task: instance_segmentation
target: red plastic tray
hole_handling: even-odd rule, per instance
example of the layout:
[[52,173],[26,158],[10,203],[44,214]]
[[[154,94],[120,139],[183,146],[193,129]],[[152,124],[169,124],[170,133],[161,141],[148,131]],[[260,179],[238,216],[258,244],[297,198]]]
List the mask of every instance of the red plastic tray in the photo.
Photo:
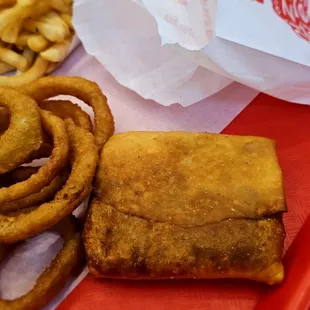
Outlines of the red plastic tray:
[[289,103],[261,94],[222,132],[232,134],[265,136],[277,140],[280,163],[283,169],[288,211],[284,218],[287,235],[285,243],[285,251],[289,249],[284,258],[286,277],[282,286],[270,288],[265,285],[247,281],[235,280],[183,281],[136,282],[116,280],[96,280],[88,275],[60,306],[58,310],[85,309],[109,309],[113,310],[124,309],[128,310],[173,309],[206,309],[211,310],[242,309],[307,310],[310,305],[310,217],[308,217],[310,213],[310,107]]

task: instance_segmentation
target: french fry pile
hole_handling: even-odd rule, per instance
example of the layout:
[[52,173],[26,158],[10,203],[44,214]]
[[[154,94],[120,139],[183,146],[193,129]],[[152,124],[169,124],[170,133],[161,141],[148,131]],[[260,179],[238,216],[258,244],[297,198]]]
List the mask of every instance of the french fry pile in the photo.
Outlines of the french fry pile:
[[69,51],[74,35],[74,30],[72,24],[72,4],[73,0],[0,0],[0,74],[4,74],[15,70],[14,76],[0,76],[0,86],[21,86],[39,78],[53,71],[61,61],[65,59]]

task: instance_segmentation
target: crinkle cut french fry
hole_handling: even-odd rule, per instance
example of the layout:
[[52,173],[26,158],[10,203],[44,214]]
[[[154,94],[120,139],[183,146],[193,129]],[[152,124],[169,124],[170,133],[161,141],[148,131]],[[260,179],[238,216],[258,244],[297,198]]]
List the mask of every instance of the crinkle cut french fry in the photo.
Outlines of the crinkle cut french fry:
[[60,15],[63,20],[68,26],[71,30],[74,30],[72,20],[72,16],[68,14],[64,13],[61,13]]
[[72,14],[72,6],[69,4],[65,2],[67,1],[61,0],[51,0],[51,7],[60,12],[65,13]]
[[66,23],[57,12],[52,11],[42,16],[38,19],[38,23],[39,22],[56,25],[63,28],[65,32],[66,37],[70,35],[70,30],[67,24]]
[[22,26],[22,20],[17,20],[17,21],[8,25],[4,30],[1,38],[2,40],[3,41],[9,43],[16,43],[17,40]]
[[49,62],[42,58],[43,57],[38,56],[33,66],[27,71],[22,75],[18,76],[0,76],[0,86],[13,87],[19,87],[29,83],[38,79],[44,75],[46,71],[49,64]]
[[52,24],[46,23],[37,22],[36,24],[39,31],[46,39],[52,42],[60,43],[60,42],[64,41],[67,36],[68,38],[68,30],[67,32],[68,27],[63,25]]
[[41,35],[37,35],[33,34],[35,35],[30,36],[27,41],[27,45],[34,51],[37,52],[41,52],[45,50],[49,45],[50,43],[46,38]]
[[7,9],[1,12],[0,17],[0,35],[3,35],[2,34],[5,29],[10,23],[14,23],[17,20],[23,20],[29,17],[31,17],[39,15],[39,16],[45,13],[47,13],[50,8],[49,4],[48,4],[44,1],[40,0],[36,5],[30,6],[25,6],[17,5]]
[[[0,86],[5,86],[14,87],[24,85],[49,73],[55,70],[59,64],[67,55],[70,49],[72,42],[74,30],[72,22],[72,6],[73,0],[0,0],[0,74],[16,70],[15,76],[0,76]],[[19,49],[22,52],[14,52]]]
[[23,29],[31,33],[38,33],[37,22],[34,20],[30,18],[23,20]]
[[23,52],[22,54],[29,62],[30,66],[31,66],[35,58],[36,54],[34,51],[29,48],[26,47]]
[[33,36],[33,34],[28,32],[24,32],[22,33],[21,33],[17,39],[16,44],[15,42],[16,46],[20,49],[22,49],[26,46],[27,46],[28,39],[32,36]]
[[40,22],[44,22],[53,24],[62,25],[65,23],[58,12],[55,11],[51,11],[46,14],[42,15],[38,20]]
[[12,66],[4,62],[0,62],[0,74],[4,74],[12,71],[15,70],[15,67]]
[[51,73],[56,70],[60,63],[58,62],[50,62],[47,69],[45,73],[46,75]]
[[[29,64],[29,66],[32,66],[32,64],[34,61],[36,54],[34,51],[29,48],[26,47],[23,52],[22,55],[23,56],[28,60]],[[23,73],[22,71],[18,70],[17,70],[15,75],[22,75]]]
[[29,63],[27,59],[21,55],[7,48],[1,47],[0,48],[0,61],[2,61],[8,64],[13,66],[19,70],[23,72],[27,70],[29,66]]
[[72,40],[72,38],[69,38],[64,41],[65,42],[55,44],[43,52],[40,53],[41,56],[45,59],[51,62],[60,62],[64,60],[67,55],[69,51]]

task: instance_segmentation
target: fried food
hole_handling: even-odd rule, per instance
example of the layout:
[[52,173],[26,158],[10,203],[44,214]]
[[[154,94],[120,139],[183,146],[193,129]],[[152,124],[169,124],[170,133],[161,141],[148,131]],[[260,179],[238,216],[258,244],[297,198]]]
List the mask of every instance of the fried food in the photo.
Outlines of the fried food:
[[39,34],[37,35],[32,35],[28,38],[27,43],[28,47],[35,52],[41,52],[47,49],[50,44],[50,42],[43,36]]
[[[0,215],[0,243],[14,243],[44,231],[50,228],[62,219],[72,213],[73,210],[77,208],[90,193],[92,189],[92,181],[96,170],[98,159],[98,150],[93,135],[89,132],[75,125],[72,120],[66,120],[67,129],[70,139],[71,171],[69,178],[61,190],[55,196],[53,200],[42,205],[28,213],[15,216],[10,216]],[[12,187],[22,183],[22,182],[11,186]],[[44,166],[39,169],[39,173]]]
[[10,171],[22,164],[34,151],[38,150],[43,141],[42,131],[41,126],[40,111],[35,101],[29,97],[22,94],[12,89],[0,89],[0,104],[9,110],[10,114],[10,123],[8,128],[0,137],[0,174]]
[[77,126],[79,126],[83,128],[88,131],[92,132],[92,123],[89,115],[85,112],[76,104],[75,104],[68,100],[48,100],[44,101],[39,104],[41,109],[46,110],[51,112],[55,115],[63,119],[67,119],[69,118],[73,120]]
[[113,136],[104,147],[96,177],[94,193],[84,232],[84,242],[87,254],[89,271],[96,277],[129,278],[137,279],[190,278],[246,278],[271,284],[280,283],[283,279],[284,273],[281,261],[284,238],[284,230],[280,214],[286,210],[282,181],[282,173],[277,160],[274,142],[266,138],[231,136],[201,133],[169,132],[133,132]]
[[51,229],[59,233],[63,240],[63,248],[56,256],[37,281],[33,289],[25,295],[15,300],[6,300],[0,299],[0,308],[4,310],[8,309],[12,310],[17,309],[30,310],[41,309],[53,299],[61,290],[65,285],[70,275],[74,273],[75,269],[79,267],[83,263],[84,257],[84,253],[81,236],[79,224],[73,216],[70,216]]
[[3,133],[3,132],[7,130],[10,123],[10,113],[8,109],[0,105],[0,137]]
[[63,0],[51,0],[51,6],[58,11],[64,13],[71,14],[72,16],[72,1],[70,4]]
[[[107,139],[113,134],[114,128],[113,118],[104,96],[97,85],[86,80],[77,78],[57,78],[44,80],[40,83],[17,89],[0,88],[0,162],[0,219],[0,262],[5,258],[9,250],[21,241],[50,229],[58,231],[64,239],[64,247],[39,278],[31,291],[23,296],[14,300],[6,300],[0,299],[0,309],[40,309],[48,303],[64,286],[68,278],[85,257],[81,240],[81,235],[71,214],[77,208],[86,200],[92,191],[93,181],[99,159],[98,143],[103,146]],[[59,94],[74,95],[83,100],[84,99],[95,111],[97,142],[94,136],[91,119],[79,106],[69,101],[54,100],[44,101]],[[44,157],[50,157],[39,167],[30,167],[22,165]],[[26,47],[22,55],[31,63],[34,55],[33,51]],[[18,5],[31,6],[36,0],[17,0]],[[34,144],[36,132],[40,132],[40,143]],[[22,156],[19,151],[27,148],[27,155]],[[28,75],[24,74],[13,78],[23,78]],[[70,1],[64,1],[65,5],[71,5]],[[13,151],[11,156],[7,150]]]
[[[68,177],[68,171],[65,170],[64,172],[56,176],[49,185],[45,187],[39,192],[25,197],[21,199],[2,204],[0,206],[0,213],[6,213],[30,207],[42,204],[49,201],[53,199],[56,193],[62,188],[66,181]],[[5,183],[3,184],[0,177],[0,186],[5,186],[7,187],[12,185],[26,180],[32,175],[38,171],[39,167],[20,167],[13,171],[9,176],[4,179]]]
[[[53,150],[50,158],[46,164],[39,169],[37,173],[36,173],[26,180],[5,188],[0,188],[0,203],[2,204],[26,197],[30,195],[38,192],[51,183],[57,174],[63,170],[67,163],[67,158],[69,150],[69,140],[65,125],[62,120],[50,113],[50,112],[41,110],[41,118],[43,129],[46,133],[53,137]],[[0,138],[0,143],[6,134],[6,131]],[[19,106],[24,108],[22,110],[25,115],[25,109],[23,105]],[[17,136],[17,140],[21,143],[20,136]],[[0,145],[0,152],[4,147]],[[19,102],[22,95],[20,93]]]
[[27,59],[23,56],[9,49],[2,47],[0,47],[0,60],[5,63],[9,64],[9,65],[14,67],[18,69],[19,70],[23,71],[23,72],[27,70],[29,66],[29,63]]
[[46,99],[60,95],[70,95],[78,98],[93,108],[94,112],[94,122],[95,124],[94,133],[97,145],[100,151],[105,143],[114,133],[114,120],[107,102],[107,98],[103,94],[101,90],[96,83],[92,82],[80,77],[76,77],[49,76],[40,79],[28,85],[26,85],[20,88],[24,93],[34,98],[37,102],[41,102]]
[[0,62],[0,74],[4,74],[12,71],[15,69],[14,67],[4,62]]
[[75,29],[73,27],[72,19],[72,15],[64,13],[63,13],[60,15],[61,17],[66,23],[71,30]]
[[44,75],[50,63],[40,56],[37,56],[37,57],[32,67],[28,70],[22,75],[12,76],[0,76],[0,86],[10,87],[14,88],[15,87],[19,87],[34,81]]
[[63,61],[67,56],[69,52],[70,47],[72,42],[72,38],[70,38],[65,40],[60,43],[55,44],[50,47],[41,53],[41,57],[51,62],[55,62],[55,63]]
[[34,161],[34,160],[46,158],[50,157],[52,153],[53,149],[53,143],[49,143],[49,138],[46,139],[47,136],[45,134],[45,138],[44,141],[39,150],[32,153],[29,159],[26,163],[30,163]]
[[[22,56],[26,59],[27,59],[29,65],[30,67],[33,63],[35,59],[36,54],[35,53],[35,52],[31,50],[32,49],[26,47],[23,51]],[[16,75],[22,75],[23,73],[24,72],[20,70],[16,70]]]
[[[27,84],[53,71],[65,58],[68,54],[75,34],[72,24],[72,4],[62,0],[31,0],[9,1],[0,2],[0,75],[15,70],[18,78],[14,76],[4,76],[0,78],[0,85],[12,87],[16,87]],[[29,61],[24,55],[27,49],[30,49],[33,53],[32,59],[36,59],[36,61]]]
[[29,178],[30,176],[38,171],[38,167],[32,167],[28,166],[28,167],[21,166],[5,174],[0,175],[0,187],[7,187],[19,182],[23,181]]

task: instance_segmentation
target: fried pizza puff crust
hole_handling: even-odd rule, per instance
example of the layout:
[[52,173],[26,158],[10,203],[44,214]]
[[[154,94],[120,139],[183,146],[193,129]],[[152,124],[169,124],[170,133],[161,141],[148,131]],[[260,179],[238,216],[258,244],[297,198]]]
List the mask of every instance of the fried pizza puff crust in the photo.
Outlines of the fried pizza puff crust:
[[230,278],[234,277],[251,279],[272,284],[281,282],[284,275],[281,257],[283,248],[284,230],[281,219],[281,213],[286,210],[282,179],[282,173],[277,159],[274,141],[265,138],[232,136],[202,133],[170,132],[132,132],[113,136],[105,146],[102,153],[95,183],[95,189],[84,232],[84,239],[90,271],[96,276],[107,277],[136,278]]
[[200,226],[187,226],[157,222],[120,212],[113,207],[94,200],[92,204],[84,232],[84,242],[87,254],[89,271],[96,277],[136,279],[205,278],[245,278],[267,283],[271,285],[283,281],[284,273],[281,258],[284,238],[282,220],[271,218],[258,220],[248,219],[240,219],[224,220],[218,223],[208,224]]
[[38,279],[35,285],[31,291],[23,296],[14,300],[6,300],[0,299],[0,309],[21,310],[30,310],[41,309],[51,301],[61,290],[65,285],[70,275],[74,273],[75,269],[83,263],[84,257],[84,252],[81,235],[79,224],[76,218],[69,216],[51,229],[52,230],[59,233],[63,240],[63,247]]
[[10,113],[9,126],[0,137],[0,174],[10,171],[17,167],[30,157],[31,153],[39,149],[43,141],[43,136],[41,126],[40,111],[35,101],[31,98],[13,89],[0,88],[0,105],[8,109]]

